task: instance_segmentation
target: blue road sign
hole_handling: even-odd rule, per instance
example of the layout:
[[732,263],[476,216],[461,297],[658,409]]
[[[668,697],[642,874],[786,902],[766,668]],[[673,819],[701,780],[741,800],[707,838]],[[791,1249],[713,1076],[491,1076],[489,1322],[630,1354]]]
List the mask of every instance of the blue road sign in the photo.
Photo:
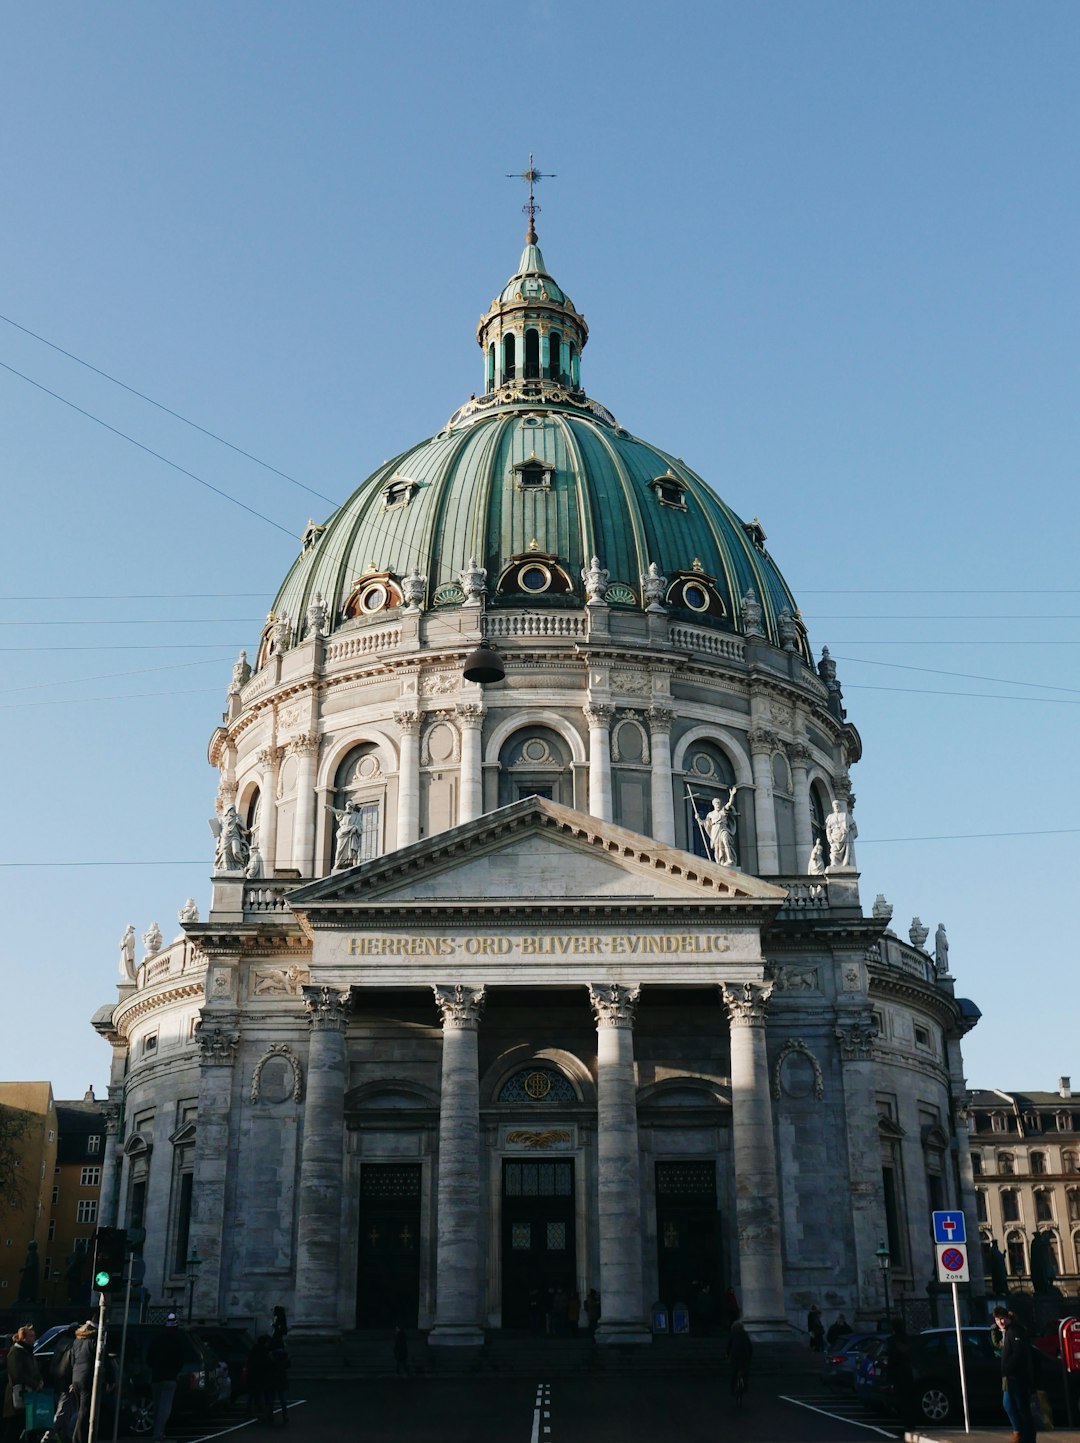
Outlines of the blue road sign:
[[935,1244],[962,1244],[966,1243],[965,1219],[962,1211],[934,1211],[932,1214],[934,1235]]

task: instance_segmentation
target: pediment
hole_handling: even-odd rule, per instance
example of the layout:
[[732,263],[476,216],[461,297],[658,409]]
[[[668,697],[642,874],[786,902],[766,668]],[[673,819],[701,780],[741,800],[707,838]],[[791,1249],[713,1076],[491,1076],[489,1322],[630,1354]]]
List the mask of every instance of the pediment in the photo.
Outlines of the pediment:
[[646,902],[783,905],[787,893],[779,887],[542,798],[533,797],[290,893],[289,906],[302,913],[356,905],[498,903],[530,901],[610,904]]

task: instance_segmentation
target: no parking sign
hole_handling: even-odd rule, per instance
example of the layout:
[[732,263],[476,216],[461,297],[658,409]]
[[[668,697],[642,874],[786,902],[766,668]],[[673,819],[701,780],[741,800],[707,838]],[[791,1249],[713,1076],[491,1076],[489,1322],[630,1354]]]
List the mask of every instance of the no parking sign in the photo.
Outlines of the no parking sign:
[[968,1257],[966,1244],[938,1244],[935,1249],[937,1258],[939,1282],[957,1283],[969,1281]]

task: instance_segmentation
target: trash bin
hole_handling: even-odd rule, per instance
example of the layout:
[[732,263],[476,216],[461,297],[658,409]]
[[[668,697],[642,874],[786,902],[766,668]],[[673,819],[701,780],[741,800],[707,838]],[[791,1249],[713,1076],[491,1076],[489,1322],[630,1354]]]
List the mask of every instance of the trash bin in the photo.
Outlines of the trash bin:
[[669,1314],[666,1305],[661,1302],[655,1302],[651,1308],[651,1329],[654,1334],[667,1334],[669,1330]]
[[688,1306],[681,1302],[676,1302],[672,1308],[672,1333],[676,1335],[688,1335],[690,1331],[690,1315]]

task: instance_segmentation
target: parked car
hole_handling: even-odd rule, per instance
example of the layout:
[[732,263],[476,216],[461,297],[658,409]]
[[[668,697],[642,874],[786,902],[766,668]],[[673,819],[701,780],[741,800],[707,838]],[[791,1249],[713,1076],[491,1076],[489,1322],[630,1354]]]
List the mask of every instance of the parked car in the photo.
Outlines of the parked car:
[[857,1397],[866,1405],[873,1408],[889,1408],[891,1401],[891,1390],[885,1368],[885,1349],[888,1335],[877,1334],[870,1338],[857,1359],[854,1374],[854,1389]]
[[[917,1417],[922,1423],[941,1424],[962,1420],[963,1407],[955,1328],[931,1328],[910,1337],[914,1389],[913,1406]],[[994,1350],[989,1326],[969,1326],[961,1329],[963,1343],[969,1410],[972,1418],[1000,1422],[1003,1418],[1000,1355]],[[860,1397],[898,1411],[883,1346],[864,1379],[857,1379],[856,1390]],[[1043,1370],[1039,1386],[1046,1390],[1059,1420],[1064,1417],[1064,1400],[1061,1381],[1051,1366]]]
[[827,1350],[821,1379],[827,1386],[845,1391],[854,1390],[856,1367],[869,1345],[880,1341],[881,1334],[876,1333],[854,1333],[838,1341],[835,1347]]
[[200,1337],[209,1344],[219,1359],[227,1366],[230,1380],[230,1398],[234,1399],[247,1392],[247,1360],[255,1341],[254,1335],[247,1329],[238,1326],[199,1326],[198,1332]]

